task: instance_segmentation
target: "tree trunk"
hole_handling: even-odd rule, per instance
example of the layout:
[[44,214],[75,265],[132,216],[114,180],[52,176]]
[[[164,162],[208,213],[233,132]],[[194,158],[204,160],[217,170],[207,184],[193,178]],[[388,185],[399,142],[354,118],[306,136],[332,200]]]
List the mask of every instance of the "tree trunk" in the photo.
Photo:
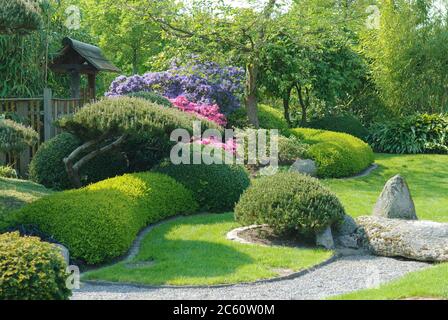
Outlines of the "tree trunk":
[[258,111],[257,106],[257,88],[258,66],[256,63],[252,62],[247,65],[246,93],[246,109],[249,120],[251,124],[257,128],[259,127],[259,123],[257,111]]
[[306,102],[304,101],[302,93],[302,90],[300,86],[296,85],[296,87],[298,94],[299,100],[301,107],[302,110],[301,115],[301,126],[305,126],[307,122],[307,110],[308,106]]
[[293,87],[291,85],[291,87],[287,89],[283,97],[284,116],[287,122],[289,127],[291,127],[290,110],[290,98]]

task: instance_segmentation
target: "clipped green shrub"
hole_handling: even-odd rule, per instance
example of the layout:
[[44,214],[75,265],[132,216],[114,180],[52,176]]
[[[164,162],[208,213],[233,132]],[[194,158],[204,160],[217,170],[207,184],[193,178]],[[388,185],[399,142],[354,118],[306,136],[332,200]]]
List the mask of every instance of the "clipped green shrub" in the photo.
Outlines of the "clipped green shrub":
[[213,212],[225,212],[233,209],[240,196],[249,185],[250,181],[247,171],[243,166],[239,165],[213,164],[209,165],[203,164],[186,164],[174,165],[168,160],[163,162],[153,170],[169,175],[193,192],[194,196],[202,211]]
[[9,119],[0,119],[0,152],[17,154],[25,150],[27,147],[35,145],[39,139],[38,133],[30,127],[19,123]]
[[172,103],[166,98],[156,93],[148,91],[140,91],[136,92],[133,92],[126,95],[130,97],[141,98],[153,103],[166,107],[172,107]]
[[[259,104],[258,109],[259,127],[263,129],[278,129],[281,134],[285,135],[289,135],[289,128],[287,123],[281,111],[272,107],[265,105]],[[244,129],[249,128],[253,128],[248,119],[246,110],[244,108],[240,108],[229,115],[228,120],[228,127]]]
[[13,167],[9,166],[0,166],[0,177],[6,178],[10,178],[17,179],[18,177],[16,170]]
[[329,116],[311,121],[308,125],[311,128],[318,129],[322,129],[330,131],[346,133],[366,141],[369,132],[362,124],[358,119],[353,116],[349,114],[334,116]]
[[66,264],[58,249],[53,244],[42,242],[38,237],[21,237],[18,232],[10,233],[0,234],[0,300],[65,300],[70,297],[71,292],[66,286],[66,280],[68,275],[66,272]]
[[335,195],[319,183],[317,179],[297,173],[282,172],[272,176],[265,176],[254,180],[251,185],[244,193],[241,197],[235,208],[235,216],[237,221],[244,225],[261,224],[268,224],[276,233],[283,234],[298,232],[302,234],[312,234],[322,230],[329,226],[342,220],[345,214],[344,208]]
[[316,161],[318,168],[318,176],[325,178],[337,178],[350,176],[358,173],[365,169],[374,162],[374,153],[369,145],[357,138],[347,134],[329,131],[305,128],[290,129],[292,134],[303,137],[305,143],[310,144],[308,154],[312,159]]
[[308,158],[308,153],[309,145],[302,142],[300,138],[293,136],[288,137],[280,136],[278,140],[278,156],[279,164],[284,165],[292,164],[298,159],[304,159]]
[[99,182],[77,190],[71,190],[57,193],[44,197],[21,209],[17,214],[16,225],[26,230],[39,230],[42,234],[50,236],[68,248],[72,258],[83,261],[88,264],[95,264],[108,261],[125,253],[129,248],[138,233],[143,227],[167,217],[179,214],[187,214],[195,212],[198,206],[190,191],[170,177],[157,173],[138,173],[124,175]]
[[398,120],[385,122],[376,124],[371,127],[371,134],[368,138],[370,145],[378,152],[402,154],[437,153],[445,154],[448,153],[448,117],[444,115],[432,114],[434,115],[424,114],[420,114],[406,117]]
[[[81,140],[69,133],[62,133],[46,142],[41,145],[32,160],[29,167],[29,174],[31,180],[52,189],[59,190],[69,189],[73,187],[70,182],[63,161],[70,153],[82,144]],[[122,174],[127,171],[127,164],[122,154],[115,152],[109,152],[91,160],[87,165],[82,168],[81,173],[82,181],[84,185]]]

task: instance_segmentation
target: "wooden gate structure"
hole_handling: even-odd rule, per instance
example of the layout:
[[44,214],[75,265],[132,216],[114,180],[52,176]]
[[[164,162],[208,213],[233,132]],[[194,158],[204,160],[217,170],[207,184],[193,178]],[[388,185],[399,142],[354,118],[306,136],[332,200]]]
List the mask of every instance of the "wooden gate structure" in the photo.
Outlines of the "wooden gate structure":
[[[39,144],[21,153],[19,161],[16,164],[16,169],[22,176],[26,176],[29,164],[40,144],[50,139],[61,132],[54,125],[54,121],[64,116],[73,114],[86,103],[96,100],[96,75],[100,72],[120,72],[120,70],[105,58],[100,48],[92,45],[69,38],[64,38],[62,42],[63,47],[52,61],[49,67],[54,73],[60,73],[69,74],[71,79],[70,88],[71,98],[65,99],[53,97],[51,89],[44,89],[43,96],[36,98],[0,98],[0,114],[9,113],[14,113],[26,123],[39,133]],[[81,75],[87,76],[88,80],[88,88],[81,89],[80,83]],[[11,160],[8,156],[0,153],[0,164],[10,164]]]
[[[87,102],[90,101],[83,96],[78,99],[64,99],[53,97],[51,89],[45,89],[42,97],[32,98],[0,98],[0,114],[14,114],[26,124],[33,128],[39,135],[39,140],[38,144],[22,152],[19,159],[16,164],[17,171],[22,175],[26,175],[30,161],[38,149],[39,145],[60,133],[60,129],[55,128],[54,121],[64,116],[73,114]],[[0,165],[11,164],[12,160],[8,155],[0,152]]]

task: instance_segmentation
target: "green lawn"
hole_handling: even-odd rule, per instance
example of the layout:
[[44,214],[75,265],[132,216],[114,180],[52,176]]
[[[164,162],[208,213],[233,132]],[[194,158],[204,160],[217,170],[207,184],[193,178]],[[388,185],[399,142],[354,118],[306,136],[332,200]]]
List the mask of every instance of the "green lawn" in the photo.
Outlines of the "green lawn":
[[448,155],[394,155],[376,154],[376,162],[380,167],[368,176],[361,178],[344,180],[340,179],[323,180],[328,187],[335,192],[344,205],[348,214],[355,217],[363,215],[370,215],[374,205],[381,192],[386,181],[393,176],[398,173],[405,177],[409,185],[416,207],[417,212],[419,219],[431,220],[441,222],[448,222]]
[[396,281],[383,285],[379,288],[360,291],[333,298],[333,299],[356,300],[377,300],[394,299],[417,298],[427,298],[448,299],[448,264],[441,264],[422,271],[411,273]]
[[[398,173],[405,177],[409,185],[416,206],[417,214],[420,219],[431,220],[441,222],[448,222],[448,155],[392,155],[376,154],[376,162],[381,167],[365,178],[342,180],[327,180],[323,182],[336,193],[343,203],[348,213],[354,217],[371,214],[374,205],[386,181],[393,176]],[[392,283],[384,285],[379,289],[374,289],[357,292],[335,298],[348,299],[396,299],[418,297],[427,297],[448,298],[448,264],[442,264],[432,268],[410,274]]]
[[151,231],[143,241],[141,249],[135,260],[136,265],[131,265],[121,262],[112,266],[89,272],[84,275],[84,280],[99,279],[103,280],[156,285],[166,284],[177,285],[206,285],[236,283],[271,278],[279,275],[280,269],[287,269],[295,271],[310,267],[331,257],[332,252],[319,249],[304,249],[281,247],[270,247],[241,244],[227,240],[225,236],[227,232],[239,225],[234,222],[233,213],[226,214],[214,214],[186,217],[165,223]]
[[12,210],[20,208],[22,206],[52,192],[41,185],[28,181],[24,180],[10,179],[0,177],[0,231],[5,225],[5,220],[7,216]]

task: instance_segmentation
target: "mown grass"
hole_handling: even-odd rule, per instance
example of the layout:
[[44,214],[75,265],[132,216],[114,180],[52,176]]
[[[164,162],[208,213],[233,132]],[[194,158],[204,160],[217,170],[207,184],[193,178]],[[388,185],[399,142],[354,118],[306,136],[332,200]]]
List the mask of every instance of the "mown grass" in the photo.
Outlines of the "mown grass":
[[277,247],[241,244],[226,239],[226,233],[238,226],[231,212],[226,214],[212,214],[180,218],[174,221],[168,222],[157,227],[146,236],[143,242],[138,255],[131,264],[121,262],[112,266],[89,272],[84,275],[84,280],[90,280],[99,279],[108,281],[134,283],[153,285],[208,285],[238,283],[270,278],[277,276],[284,270],[298,271],[310,267],[331,257],[332,252],[320,249]]
[[376,154],[376,162],[379,166],[379,168],[366,177],[354,179],[335,179],[323,180],[323,183],[335,192],[344,205],[348,214],[354,217],[365,215],[370,215],[375,203],[379,196],[387,180],[397,174],[401,174],[407,181],[413,197],[419,219],[430,220],[441,222],[448,222],[448,155],[396,155]]
[[[448,222],[448,155],[393,155],[377,154],[375,159],[380,168],[365,177],[356,179],[340,180],[325,180],[324,183],[334,191],[345,206],[347,213],[355,217],[370,214],[377,199],[386,181],[396,174],[401,174],[408,182],[416,207],[418,217],[422,220],[431,220],[441,222]],[[365,290],[334,298],[337,299],[398,299],[420,297],[448,298],[448,264],[444,263],[437,266],[410,274],[401,279],[382,286],[378,289]]]
[[38,184],[25,180],[2,178],[0,176],[0,231],[7,226],[7,220],[9,215],[12,211],[21,207],[43,196],[51,193],[52,191]]
[[400,279],[387,284],[383,285],[376,289],[372,289],[364,290],[336,297],[332,298],[339,300],[384,300],[414,298],[425,298],[448,299],[448,264],[439,264],[423,271],[414,272],[407,275]]

